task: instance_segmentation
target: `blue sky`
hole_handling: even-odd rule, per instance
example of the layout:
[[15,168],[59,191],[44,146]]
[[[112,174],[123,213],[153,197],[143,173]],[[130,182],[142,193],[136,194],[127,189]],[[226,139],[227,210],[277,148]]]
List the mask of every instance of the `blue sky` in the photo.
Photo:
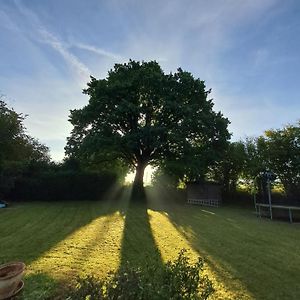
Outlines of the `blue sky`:
[[166,72],[175,71],[179,66],[205,81],[208,88],[212,88],[215,106],[215,110],[221,110],[231,121],[230,129],[234,140],[262,134],[265,129],[278,128],[288,123],[293,123],[300,119],[300,0],[216,0],[204,1],[154,0],[150,1],[132,0],[85,0],[0,0],[0,92],[5,95],[6,101],[19,112],[28,114],[26,124],[29,133],[50,147],[52,158],[58,160],[63,158],[66,139],[71,129],[68,119],[70,109],[79,108],[86,104],[89,99],[81,93],[89,78],[90,74],[98,78],[106,76],[108,70],[117,62],[126,62],[129,58],[137,60],[157,60]]

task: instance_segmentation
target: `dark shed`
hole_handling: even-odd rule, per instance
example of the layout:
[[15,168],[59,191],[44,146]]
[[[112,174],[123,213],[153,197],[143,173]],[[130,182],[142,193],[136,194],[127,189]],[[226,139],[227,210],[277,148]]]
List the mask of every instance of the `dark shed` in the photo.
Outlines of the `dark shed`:
[[220,206],[222,201],[221,192],[221,185],[215,183],[207,182],[192,182],[187,184],[187,202],[190,204],[196,204],[206,206],[211,206],[216,207]]

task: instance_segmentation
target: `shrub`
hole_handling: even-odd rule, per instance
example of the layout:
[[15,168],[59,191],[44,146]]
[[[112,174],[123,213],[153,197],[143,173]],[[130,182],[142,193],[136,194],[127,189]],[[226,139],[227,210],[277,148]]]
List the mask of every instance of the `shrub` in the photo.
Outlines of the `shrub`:
[[133,267],[128,264],[121,268],[116,273],[111,273],[105,281],[99,281],[93,277],[79,278],[75,289],[70,292],[67,297],[68,300],[79,300],[83,299],[96,300],[108,299],[115,300],[135,299],[139,300],[158,299],[164,300],[171,299],[185,300],[192,299],[207,299],[214,291],[211,281],[207,277],[202,274],[204,262],[200,257],[194,265],[189,264],[189,260],[185,255],[185,250],[181,250],[178,257],[174,262],[169,261],[161,267],[154,265],[149,265],[143,268]]
[[15,182],[15,186],[10,195],[10,199],[17,200],[43,200],[47,201],[58,200],[98,200],[116,181],[116,175],[109,173],[100,173],[85,171],[61,171],[51,172],[52,171],[39,174],[35,176],[27,176],[22,177]]
[[74,290],[70,291],[68,295],[66,297],[67,300],[86,300],[84,299],[93,300],[100,300],[105,299],[104,292],[104,282],[98,280],[94,277],[90,276],[86,276],[88,277],[82,278],[78,277],[76,285]]

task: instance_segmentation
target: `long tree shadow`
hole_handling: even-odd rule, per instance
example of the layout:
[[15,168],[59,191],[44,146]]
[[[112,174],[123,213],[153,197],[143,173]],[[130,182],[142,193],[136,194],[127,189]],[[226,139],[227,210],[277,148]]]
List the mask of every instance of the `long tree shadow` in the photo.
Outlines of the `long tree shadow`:
[[[288,224],[265,222],[261,224],[248,210],[232,208],[208,208],[186,205],[184,195],[160,189],[159,191],[152,189],[151,193],[151,209],[167,213],[170,221],[199,254],[204,255],[210,268],[225,285],[236,292],[241,298],[247,298],[247,291],[254,299],[273,299],[277,297],[281,299],[299,299],[297,275],[300,269],[297,264],[291,265],[289,261],[300,261],[297,252],[291,249],[297,249],[297,230],[291,230],[290,234],[279,239],[278,232],[282,226],[288,226]],[[273,290],[272,286],[286,286],[280,293],[277,288],[276,294],[269,292]],[[286,248],[288,244],[290,248],[289,257],[286,256]],[[281,275],[283,271],[286,275],[283,279]]]
[[150,264],[159,267],[162,265],[162,259],[159,251],[154,239],[149,220],[149,216],[147,211],[148,207],[148,202],[145,194],[139,192],[139,194],[132,193],[126,213],[124,229],[121,250],[120,268],[128,264],[133,266],[142,268]]

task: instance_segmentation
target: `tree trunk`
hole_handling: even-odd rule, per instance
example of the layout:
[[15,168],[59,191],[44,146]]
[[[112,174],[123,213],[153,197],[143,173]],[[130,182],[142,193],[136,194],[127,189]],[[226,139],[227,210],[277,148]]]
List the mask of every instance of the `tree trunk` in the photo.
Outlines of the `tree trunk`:
[[146,165],[146,163],[140,162],[137,164],[135,177],[134,182],[134,187],[138,189],[143,189],[143,181],[144,173]]

